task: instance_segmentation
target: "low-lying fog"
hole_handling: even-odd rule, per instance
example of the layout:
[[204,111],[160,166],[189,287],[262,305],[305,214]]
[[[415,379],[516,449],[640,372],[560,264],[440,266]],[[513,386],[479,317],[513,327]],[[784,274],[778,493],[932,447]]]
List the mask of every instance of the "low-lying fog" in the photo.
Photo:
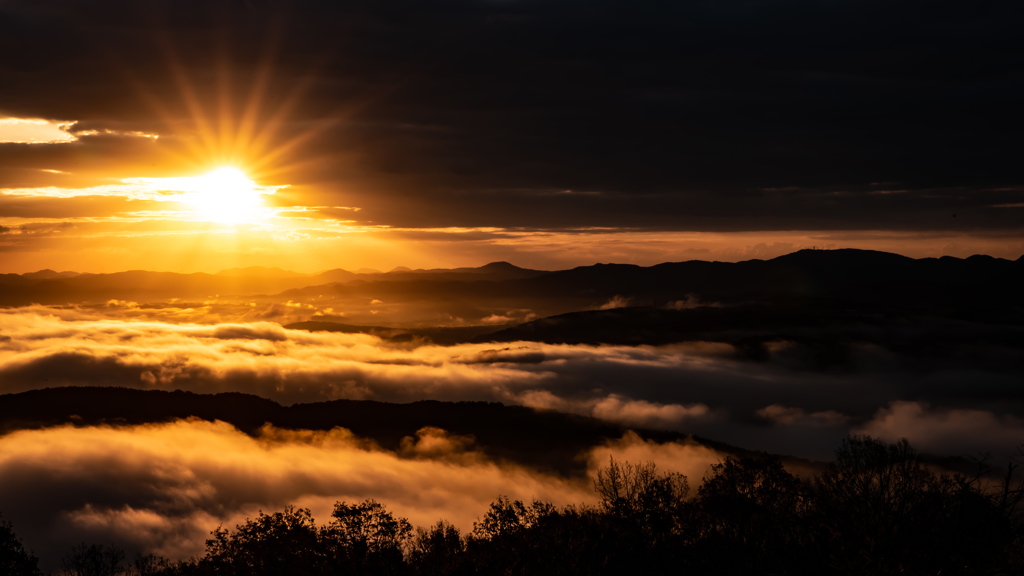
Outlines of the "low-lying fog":
[[678,430],[753,449],[826,460],[841,438],[852,431],[890,439],[906,437],[920,449],[940,455],[962,455],[983,450],[1008,455],[1024,440],[1018,373],[1002,368],[1019,362],[1021,350],[989,348],[986,366],[967,360],[937,362],[931,367],[874,344],[849,344],[853,369],[817,371],[803,363],[802,344],[780,341],[770,345],[768,359],[749,360],[727,343],[697,342],[659,346],[557,345],[528,342],[438,345],[388,342],[370,335],[289,330],[265,321],[207,325],[119,319],[78,308],[29,307],[0,311],[3,333],[0,343],[0,392],[9,393],[37,388],[70,385],[102,385],[201,392],[244,391],[287,404],[341,398],[407,402],[424,399],[494,401],[578,413],[632,426]]

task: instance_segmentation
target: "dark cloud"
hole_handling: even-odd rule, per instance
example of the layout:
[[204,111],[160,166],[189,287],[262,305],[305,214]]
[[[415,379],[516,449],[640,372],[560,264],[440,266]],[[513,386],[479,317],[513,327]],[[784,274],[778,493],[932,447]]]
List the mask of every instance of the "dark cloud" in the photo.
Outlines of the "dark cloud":
[[1019,73],[1024,52],[1016,38],[1024,10],[1017,2],[898,4],[879,2],[776,0],[765,2],[486,1],[280,2],[51,2],[6,1],[0,25],[0,86],[7,115],[79,120],[76,130],[160,133],[162,142],[141,146],[127,137],[87,137],[76,143],[32,148],[3,145],[5,153],[72,164],[131,147],[138,166],[147,166],[164,148],[196,144],[188,158],[200,162],[202,126],[218,127],[222,98],[237,119],[251,98],[261,97],[260,122],[280,145],[304,134],[307,139],[276,156],[276,181],[311,187],[311,205],[359,207],[355,220],[403,226],[615,226],[702,230],[881,229],[916,230],[1020,229],[1019,209],[992,207],[1020,203],[1018,103],[1024,92]]

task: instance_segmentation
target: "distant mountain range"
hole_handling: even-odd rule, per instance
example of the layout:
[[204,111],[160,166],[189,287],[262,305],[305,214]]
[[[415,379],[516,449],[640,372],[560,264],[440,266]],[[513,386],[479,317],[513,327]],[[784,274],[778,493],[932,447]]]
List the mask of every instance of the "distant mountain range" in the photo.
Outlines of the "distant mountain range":
[[[501,325],[502,310],[531,310],[534,318],[597,309],[632,307],[683,309],[712,305],[791,304],[855,308],[871,306],[902,310],[987,309],[1010,313],[1021,310],[1020,294],[1024,293],[1024,257],[1013,261],[983,256],[914,259],[883,252],[845,249],[837,250],[804,250],[776,258],[733,263],[694,261],[662,264],[648,267],[620,264],[600,264],[553,272],[523,269],[502,261],[475,268],[393,271],[387,273],[359,274],[337,269],[310,276],[269,268],[232,269],[215,274],[132,271],[110,274],[74,275],[49,271],[20,275],[0,275],[0,305],[53,304],[124,299],[211,298],[217,296],[262,297],[269,301],[334,299],[340,303],[373,301],[419,307],[425,319],[451,309],[464,310],[470,320],[476,314],[493,314]],[[391,325],[402,323],[399,315],[388,319]]]
[[[528,341],[571,344],[657,345],[691,341],[724,342],[747,360],[767,359],[773,341],[802,344],[800,363],[813,370],[854,370],[860,345],[875,345],[906,358],[926,359],[933,365],[960,369],[977,368],[966,350],[1024,350],[1024,262],[981,257],[917,260],[880,252],[838,250],[800,252],[767,261],[728,263],[689,262],[654,266],[599,265],[494,283],[410,282],[381,285],[350,283],[332,287],[332,292],[353,298],[371,293],[398,299],[402,290],[424,300],[450,298],[478,302],[515,302],[539,311],[560,307],[571,311],[493,327],[401,329],[320,321],[289,323],[287,328],[364,333],[395,341],[430,340],[439,344]],[[1024,374],[1024,364],[999,361],[984,369]],[[308,290],[289,291],[296,299]]]
[[221,296],[271,295],[292,289],[354,282],[402,282],[428,280],[437,282],[484,281],[498,282],[506,280],[528,278],[547,273],[542,271],[519,268],[506,262],[496,262],[477,268],[422,270],[397,269],[386,273],[369,270],[357,273],[336,269],[316,274],[302,274],[277,268],[253,267],[228,269],[215,274],[201,273],[186,274],[137,270],[103,274],[84,274],[46,270],[23,274],[0,274],[0,305],[15,306],[32,304],[62,304],[72,302],[100,302],[110,299],[138,299],[195,298],[202,299]]

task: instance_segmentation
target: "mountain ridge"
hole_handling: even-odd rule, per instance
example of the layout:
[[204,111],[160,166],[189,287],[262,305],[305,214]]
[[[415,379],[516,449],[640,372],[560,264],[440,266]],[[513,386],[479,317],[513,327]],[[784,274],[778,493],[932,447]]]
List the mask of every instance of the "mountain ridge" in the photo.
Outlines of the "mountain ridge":
[[[628,429],[657,442],[692,441],[723,452],[739,456],[751,456],[759,453],[683,433],[622,426],[587,416],[492,402],[422,400],[405,404],[366,400],[334,400],[296,404],[288,406],[251,394],[236,392],[205,394],[181,391],[142,390],[116,387],[58,387],[0,395],[0,435],[20,430],[68,425],[79,426],[107,425],[116,426],[165,423],[188,418],[229,423],[246,434],[256,435],[265,424],[287,429],[324,430],[342,427],[389,450],[400,450],[403,438],[415,436],[417,431],[425,427],[438,427],[449,433],[474,438],[474,448],[499,461],[508,461],[571,476],[585,477],[587,463],[576,456],[588,449],[621,438]],[[816,466],[812,461],[786,456],[788,461],[806,466]]]
[[[506,262],[495,262],[476,268],[443,269],[363,275],[338,269],[311,276],[276,278],[262,270],[254,277],[135,271],[36,280],[19,275],[0,275],[0,305],[61,304],[79,300],[186,298],[206,299],[228,295],[261,297],[267,299],[318,298],[325,294],[335,297],[385,301],[396,298],[489,300],[507,308],[531,308],[539,305],[544,315],[601,306],[615,297],[639,298],[637,305],[660,305],[693,293],[705,300],[732,302],[774,294],[852,298],[874,297],[878,301],[896,297],[908,303],[920,298],[932,305],[944,299],[980,298],[1002,303],[1014,302],[1014,292],[1024,290],[1024,257],[1014,261],[978,255],[964,259],[949,257],[915,259],[891,253],[851,249],[803,250],[768,260],[730,262],[687,261],[662,263],[646,267],[630,264],[599,264],[558,271],[543,271],[520,268]],[[545,299],[558,304],[544,308]]]

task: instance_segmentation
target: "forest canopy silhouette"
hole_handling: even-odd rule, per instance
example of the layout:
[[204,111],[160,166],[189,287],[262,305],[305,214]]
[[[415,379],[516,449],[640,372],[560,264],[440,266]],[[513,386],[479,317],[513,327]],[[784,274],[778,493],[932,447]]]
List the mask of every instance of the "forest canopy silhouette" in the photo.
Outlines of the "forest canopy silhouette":
[[[178,562],[150,554],[128,560],[116,546],[81,543],[63,554],[59,574],[70,576],[138,575],[189,576],[337,575],[606,574],[682,572],[700,574],[1015,574],[1024,568],[1024,486],[1012,463],[1001,477],[980,461],[977,475],[940,475],[930,470],[905,440],[889,444],[863,435],[845,438],[831,463],[815,478],[803,481],[786,471],[777,457],[728,458],[712,467],[694,492],[684,474],[660,471],[655,464],[610,460],[594,478],[597,504],[556,506],[540,500],[524,501],[498,496],[465,534],[442,518],[427,528],[416,528],[372,498],[357,503],[337,502],[329,520],[318,524],[309,510],[292,506],[252,518],[232,528],[220,527],[212,532],[202,555]],[[24,549],[9,522],[0,525],[0,565],[9,576],[39,575],[38,559]]]

